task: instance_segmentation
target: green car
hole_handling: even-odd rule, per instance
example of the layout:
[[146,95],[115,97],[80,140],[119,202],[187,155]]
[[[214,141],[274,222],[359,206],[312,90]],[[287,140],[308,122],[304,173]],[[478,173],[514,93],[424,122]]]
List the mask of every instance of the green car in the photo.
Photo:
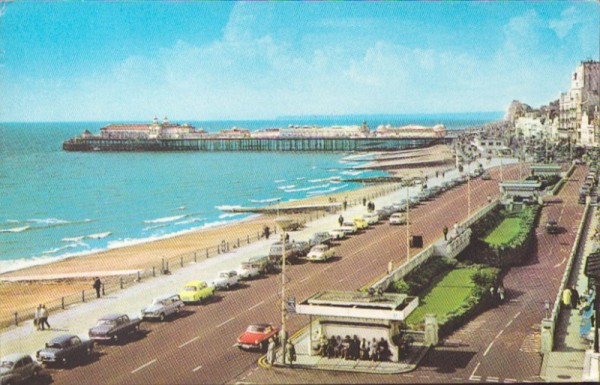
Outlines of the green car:
[[194,303],[200,304],[206,299],[214,294],[215,288],[211,286],[208,286],[206,282],[202,281],[193,281],[186,284],[183,289],[179,294],[182,300],[185,304]]

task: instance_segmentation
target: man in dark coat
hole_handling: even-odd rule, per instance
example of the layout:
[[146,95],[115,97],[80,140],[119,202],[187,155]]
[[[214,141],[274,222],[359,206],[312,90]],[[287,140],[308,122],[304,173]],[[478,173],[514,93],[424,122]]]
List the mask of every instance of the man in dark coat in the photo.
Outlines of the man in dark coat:
[[340,215],[338,219],[338,222],[340,226],[342,226],[344,219],[342,215]]
[[93,284],[93,288],[96,290],[97,298],[100,298],[101,296],[101,290],[102,284],[100,279],[98,278],[100,277],[96,277]]
[[578,308],[579,300],[579,294],[577,290],[575,285],[573,285],[571,289],[571,306],[573,309],[577,309]]

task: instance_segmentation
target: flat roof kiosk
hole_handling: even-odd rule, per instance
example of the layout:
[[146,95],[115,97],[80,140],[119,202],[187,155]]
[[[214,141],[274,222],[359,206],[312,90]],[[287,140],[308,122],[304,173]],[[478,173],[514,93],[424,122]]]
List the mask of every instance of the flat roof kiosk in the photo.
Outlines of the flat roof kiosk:
[[308,338],[308,350],[310,355],[315,354],[312,344],[323,336],[327,338],[340,335],[343,339],[346,335],[352,336],[357,335],[361,341],[364,337],[367,341],[385,339],[388,343],[392,354],[390,359],[395,362],[399,362],[399,348],[397,342],[400,336],[403,322],[419,303],[418,297],[410,297],[405,294],[386,293],[378,294],[371,294],[359,291],[319,291],[296,305],[296,313],[310,316],[310,338]]
[[562,167],[558,164],[530,164],[530,168],[532,175],[537,176],[544,176],[561,175]]
[[521,197],[525,197],[538,198],[541,186],[541,182],[528,180],[515,180],[513,181],[507,181],[499,182],[499,187],[505,198]]

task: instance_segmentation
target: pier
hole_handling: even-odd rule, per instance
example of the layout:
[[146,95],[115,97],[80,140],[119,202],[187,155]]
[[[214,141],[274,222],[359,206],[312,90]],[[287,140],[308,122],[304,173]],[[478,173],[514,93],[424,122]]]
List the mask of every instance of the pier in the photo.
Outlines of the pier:
[[213,135],[200,138],[180,139],[108,139],[95,136],[87,137],[77,137],[63,142],[64,151],[202,151],[206,152],[225,151],[235,152],[242,151],[311,151],[315,152],[330,151],[394,151],[404,149],[425,147],[435,144],[449,142],[452,138],[410,137],[356,137],[292,138],[232,138]]

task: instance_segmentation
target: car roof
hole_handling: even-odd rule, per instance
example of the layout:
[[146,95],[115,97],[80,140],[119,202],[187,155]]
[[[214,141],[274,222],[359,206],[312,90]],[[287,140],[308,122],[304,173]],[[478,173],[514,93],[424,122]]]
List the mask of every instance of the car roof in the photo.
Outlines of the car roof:
[[25,357],[28,357],[29,355],[30,354],[22,353],[12,353],[1,358],[2,361],[8,361],[15,362]]
[[199,281],[199,280],[197,281],[191,281],[185,284],[185,286],[197,286],[206,282],[202,281]]
[[120,313],[111,313],[106,315],[105,315],[100,318],[102,320],[114,320],[119,318],[125,315],[126,314]]
[[250,326],[261,327],[265,327],[265,328],[270,326],[274,326],[272,324],[266,323],[257,323],[253,324],[248,325]]
[[72,337],[76,337],[76,335],[72,334],[65,334],[54,338],[49,341],[50,344],[61,344],[66,341],[71,339]]

